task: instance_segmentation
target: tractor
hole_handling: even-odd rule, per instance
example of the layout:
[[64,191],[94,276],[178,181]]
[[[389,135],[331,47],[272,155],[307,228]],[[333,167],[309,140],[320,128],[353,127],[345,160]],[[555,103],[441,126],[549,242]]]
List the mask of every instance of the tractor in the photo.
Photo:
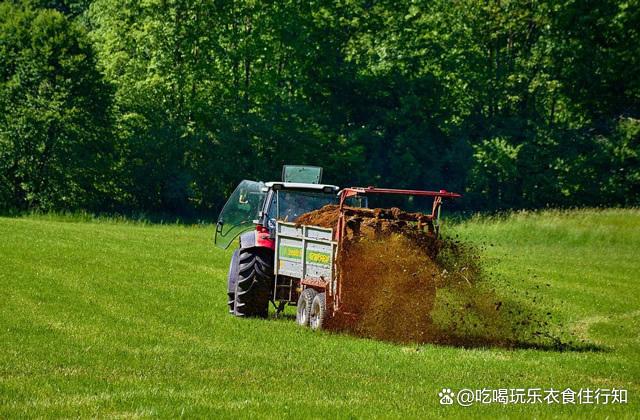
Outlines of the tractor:
[[[217,246],[226,249],[239,236],[238,246],[232,254],[228,276],[228,307],[231,314],[238,316],[267,317],[269,302],[276,302],[273,293],[275,277],[274,272],[275,233],[277,221],[294,221],[298,216],[326,205],[338,203],[338,189],[336,185],[321,184],[322,168],[316,167],[286,165],[283,169],[281,182],[260,182],[244,180],[237,186],[220,213],[216,226],[214,241]],[[287,295],[292,297],[296,294],[295,285],[290,285]],[[278,307],[281,312],[286,303],[282,301]]]
[[[364,215],[368,213],[368,197],[372,195],[400,195],[433,197],[432,214],[404,214],[408,222],[413,222],[433,235],[437,235],[442,199],[460,197],[460,195],[442,190],[438,192],[417,190],[384,189],[371,187],[352,187],[341,190],[335,185],[321,184],[322,168],[317,167],[285,165],[281,181],[271,182],[242,181],[236,188],[223,208],[217,221],[214,241],[217,246],[226,249],[239,236],[238,246],[232,254],[227,281],[228,312],[239,317],[267,317],[270,302],[275,306],[277,315],[288,305],[297,306],[296,321],[301,325],[321,330],[325,319],[340,310],[342,296],[336,259],[346,232],[347,218],[355,214]],[[335,229],[296,224],[297,217],[330,204],[338,205],[340,213]]]

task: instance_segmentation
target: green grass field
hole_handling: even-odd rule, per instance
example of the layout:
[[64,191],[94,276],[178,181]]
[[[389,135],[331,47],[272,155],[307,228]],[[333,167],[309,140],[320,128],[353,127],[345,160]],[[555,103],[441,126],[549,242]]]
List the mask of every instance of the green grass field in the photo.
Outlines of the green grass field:
[[[596,351],[555,351],[484,348],[469,349],[429,345],[405,346],[301,329],[290,320],[237,320],[226,313],[226,272],[230,253],[217,250],[212,244],[212,228],[97,221],[79,221],[42,217],[0,218],[0,418],[31,416],[218,417],[470,417],[637,417],[640,410],[640,210],[595,211],[520,213],[501,219],[476,219],[446,229],[484,246],[485,262],[501,292],[512,297],[531,290],[543,290],[534,310],[551,311],[567,331],[600,349]],[[506,405],[440,406],[437,394],[444,387],[453,389],[510,388],[623,388],[628,390],[628,405]]]

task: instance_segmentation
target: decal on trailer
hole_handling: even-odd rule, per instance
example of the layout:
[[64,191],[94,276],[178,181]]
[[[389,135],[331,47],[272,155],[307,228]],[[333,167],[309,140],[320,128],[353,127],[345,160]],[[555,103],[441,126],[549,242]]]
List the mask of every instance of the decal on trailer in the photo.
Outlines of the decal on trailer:
[[331,260],[331,256],[329,253],[314,251],[307,249],[306,256],[306,260],[310,262],[310,263],[314,263],[322,265],[330,265]]
[[283,245],[281,244],[279,248],[279,257],[283,259],[292,259],[297,261],[300,260],[300,259],[302,255],[301,248],[292,246]]

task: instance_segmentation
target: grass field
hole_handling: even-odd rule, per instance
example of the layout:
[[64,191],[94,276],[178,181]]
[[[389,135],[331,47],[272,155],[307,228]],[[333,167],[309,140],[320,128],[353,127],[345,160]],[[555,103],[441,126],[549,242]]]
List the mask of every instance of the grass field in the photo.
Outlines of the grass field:
[[[565,329],[599,349],[595,351],[555,351],[484,348],[468,349],[438,346],[405,346],[326,333],[314,333],[296,326],[291,320],[239,320],[227,315],[225,286],[229,253],[217,250],[211,243],[213,228],[81,221],[42,217],[0,218],[0,418],[29,416],[220,417],[433,417],[437,416],[562,417],[638,417],[640,406],[640,210],[634,210],[521,213],[499,219],[474,219],[447,229],[483,246],[485,261],[502,293],[512,297],[531,290],[543,290],[534,310],[551,311]],[[506,405],[440,406],[437,394],[444,387],[453,389],[510,388],[627,388],[628,405]]]

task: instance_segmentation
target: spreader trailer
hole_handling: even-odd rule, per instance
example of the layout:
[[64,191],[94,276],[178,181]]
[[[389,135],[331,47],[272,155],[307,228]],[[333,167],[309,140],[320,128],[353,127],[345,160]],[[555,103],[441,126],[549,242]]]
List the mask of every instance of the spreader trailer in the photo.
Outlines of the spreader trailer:
[[[352,187],[340,191],[338,223],[335,230],[316,226],[298,225],[294,223],[277,222],[276,232],[274,297],[279,297],[281,305],[285,302],[293,305],[295,294],[284,296],[278,291],[282,288],[289,291],[294,290],[298,292],[296,320],[298,324],[321,330],[326,319],[341,310],[342,300],[341,274],[338,269],[337,258],[346,236],[347,218],[351,215],[361,213],[361,210],[345,206],[345,202],[351,197],[374,194],[389,194],[434,197],[431,215],[402,213],[406,221],[415,222],[418,228],[424,229],[432,235],[438,236],[440,210],[443,198],[457,198],[461,195],[442,190],[437,192],[431,191]],[[341,314],[349,316],[345,311]]]

